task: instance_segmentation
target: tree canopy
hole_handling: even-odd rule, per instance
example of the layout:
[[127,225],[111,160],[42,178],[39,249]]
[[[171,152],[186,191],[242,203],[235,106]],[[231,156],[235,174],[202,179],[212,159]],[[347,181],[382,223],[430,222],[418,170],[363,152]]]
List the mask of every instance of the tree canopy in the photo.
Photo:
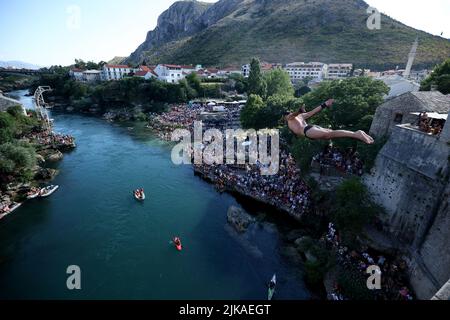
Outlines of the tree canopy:
[[251,62],[250,68],[250,72],[248,80],[248,85],[247,89],[248,95],[255,94],[255,95],[259,95],[261,97],[265,97],[266,95],[267,85],[261,71],[259,59],[255,58],[253,58]]
[[450,57],[441,64],[435,67],[431,74],[421,83],[421,91],[430,91],[432,86],[436,86],[439,91],[444,94],[450,94]]

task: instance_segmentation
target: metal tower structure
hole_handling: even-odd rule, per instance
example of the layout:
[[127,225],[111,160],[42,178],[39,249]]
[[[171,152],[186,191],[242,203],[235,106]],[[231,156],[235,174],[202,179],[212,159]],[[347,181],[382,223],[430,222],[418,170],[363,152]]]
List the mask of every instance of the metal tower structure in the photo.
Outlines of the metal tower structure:
[[45,106],[46,104],[44,100],[43,93],[52,90],[49,86],[39,86],[34,93],[35,109],[38,119],[42,120],[46,129],[50,129],[51,127],[51,123],[47,110]]
[[409,54],[408,62],[403,76],[407,79],[410,77],[411,71],[416,55],[419,42],[419,38],[417,36],[416,39]]

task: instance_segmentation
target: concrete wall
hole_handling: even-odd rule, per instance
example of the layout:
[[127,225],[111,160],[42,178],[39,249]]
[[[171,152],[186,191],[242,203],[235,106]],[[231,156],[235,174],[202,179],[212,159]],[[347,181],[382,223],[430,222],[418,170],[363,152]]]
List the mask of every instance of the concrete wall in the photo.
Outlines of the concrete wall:
[[365,176],[364,180],[375,201],[386,209],[387,214],[384,218],[388,232],[399,240],[402,247],[398,249],[406,253],[409,260],[411,282],[419,298],[424,299],[430,299],[450,277],[450,248],[449,195],[450,189],[448,181],[449,167],[449,147],[446,134],[450,127],[449,121],[441,137],[431,136],[403,126],[394,127],[390,138],[377,157],[375,167],[370,176]]
[[20,105],[24,110],[24,114],[26,114],[26,112],[24,108],[20,102],[16,100],[12,99],[8,97],[3,96],[3,95],[0,91],[0,113],[1,111],[5,111],[9,108],[13,106]]

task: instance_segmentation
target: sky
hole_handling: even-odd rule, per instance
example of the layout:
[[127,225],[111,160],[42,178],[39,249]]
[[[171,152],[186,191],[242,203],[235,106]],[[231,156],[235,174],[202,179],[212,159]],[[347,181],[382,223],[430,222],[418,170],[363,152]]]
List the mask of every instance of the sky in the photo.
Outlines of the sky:
[[[176,0],[16,0],[0,0],[0,61],[18,60],[43,66],[72,64],[75,58],[96,61],[107,61],[116,56],[127,56],[132,52],[145,40],[146,34],[156,26],[158,16]],[[412,27],[437,35],[443,34],[444,38],[450,38],[450,24],[447,19],[450,15],[450,0],[365,0],[380,11]],[[202,0],[209,2],[217,2],[214,0]]]

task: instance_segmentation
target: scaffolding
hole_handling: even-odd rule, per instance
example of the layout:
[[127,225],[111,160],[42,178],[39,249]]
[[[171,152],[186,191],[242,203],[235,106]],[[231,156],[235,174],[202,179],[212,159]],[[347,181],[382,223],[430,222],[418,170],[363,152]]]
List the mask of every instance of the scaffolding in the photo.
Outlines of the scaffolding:
[[43,125],[46,130],[50,130],[52,127],[52,123],[51,119],[50,119],[46,108],[46,104],[44,100],[43,93],[46,92],[53,90],[48,86],[39,86],[36,90],[34,94],[35,108],[36,114],[38,119],[42,121]]

